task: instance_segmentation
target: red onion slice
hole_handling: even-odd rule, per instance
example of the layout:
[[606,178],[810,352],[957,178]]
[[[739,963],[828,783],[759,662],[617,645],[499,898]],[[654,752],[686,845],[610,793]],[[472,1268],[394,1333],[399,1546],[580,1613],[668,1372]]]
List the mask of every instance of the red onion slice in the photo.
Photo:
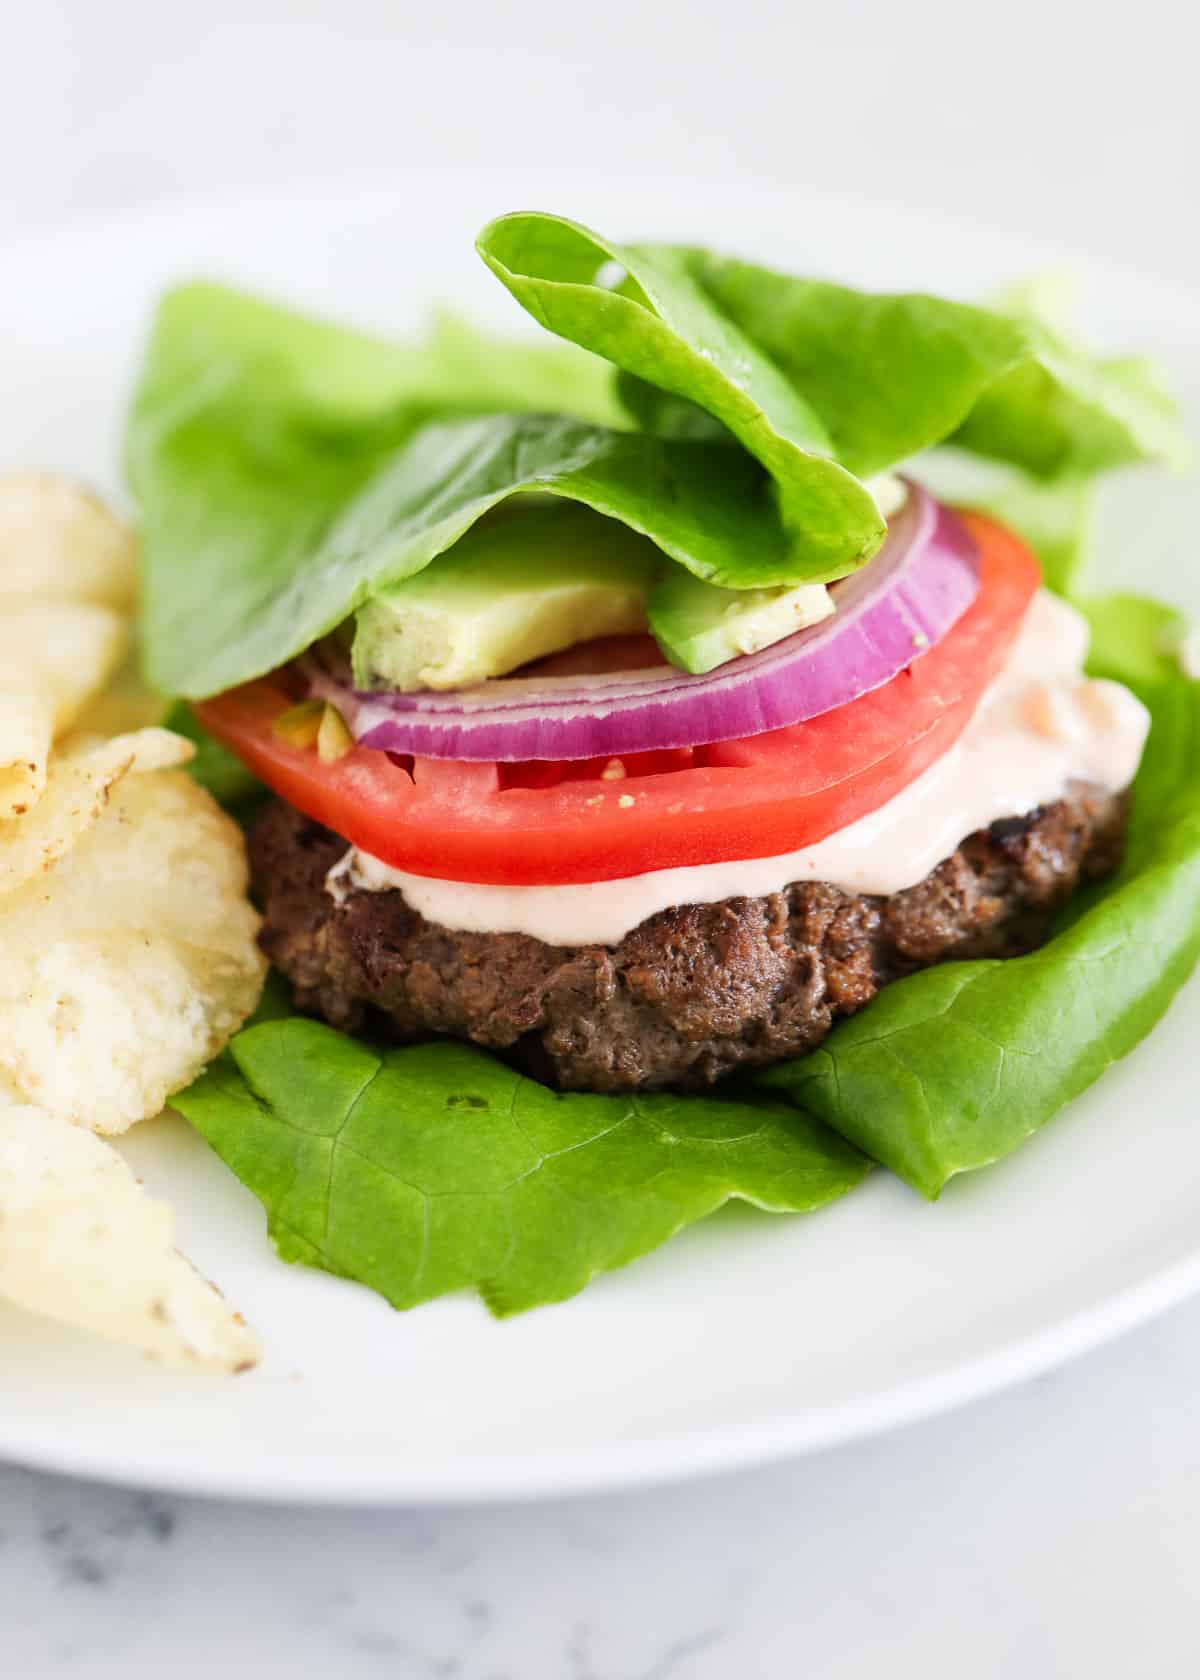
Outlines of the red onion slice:
[[972,538],[956,515],[911,482],[908,497],[879,553],[858,572],[834,586],[834,615],[773,645],[698,676],[665,665],[604,675],[495,679],[471,689],[449,692],[365,693],[346,686],[310,661],[306,669],[312,693],[337,706],[360,745],[396,753],[479,762],[587,759],[737,739],[802,722],[837,708],[890,680],[946,634],[979,593],[978,558]]

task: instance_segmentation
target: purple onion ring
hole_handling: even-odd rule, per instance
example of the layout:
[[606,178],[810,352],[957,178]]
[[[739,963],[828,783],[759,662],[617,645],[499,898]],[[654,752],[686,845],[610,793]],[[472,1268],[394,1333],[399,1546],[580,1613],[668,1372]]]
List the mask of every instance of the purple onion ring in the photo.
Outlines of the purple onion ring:
[[800,723],[841,706],[889,681],[942,638],[974,601],[979,589],[978,556],[972,538],[956,515],[910,481],[908,497],[878,554],[855,574],[833,586],[836,612],[822,622],[699,676],[666,665],[604,675],[494,679],[465,691],[371,694],[353,689],[310,662],[306,668],[312,694],[336,705],[360,745],[396,753],[477,762],[587,759],[737,739]]

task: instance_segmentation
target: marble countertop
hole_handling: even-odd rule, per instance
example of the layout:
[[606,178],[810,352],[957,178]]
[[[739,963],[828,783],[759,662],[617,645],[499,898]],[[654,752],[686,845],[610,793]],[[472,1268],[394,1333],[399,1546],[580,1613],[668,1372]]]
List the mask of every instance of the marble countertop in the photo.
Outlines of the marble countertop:
[[[1161,1680],[1200,1673],[1194,1574],[1200,1543],[1200,1303],[1194,1303],[1041,1381],[930,1423],[807,1461],[673,1489],[476,1512],[385,1514],[218,1505],[95,1487],[0,1466],[0,1674],[19,1680],[232,1674],[455,1680],[710,1680],[809,1673],[830,1680],[886,1675],[1009,1680],[1015,1674]],[[435,9],[377,0],[211,0],[203,7],[154,5],[151,0],[43,0],[10,23],[0,104],[0,237],[65,217],[240,185],[420,164],[555,163],[565,170],[754,177],[980,218],[1121,263],[1199,279],[1200,132],[1185,11],[1178,0],[1142,0],[1133,65],[1127,24],[1024,0],[984,17],[945,0],[854,0],[821,9],[791,0],[608,0],[601,13],[548,0],[450,0]]]

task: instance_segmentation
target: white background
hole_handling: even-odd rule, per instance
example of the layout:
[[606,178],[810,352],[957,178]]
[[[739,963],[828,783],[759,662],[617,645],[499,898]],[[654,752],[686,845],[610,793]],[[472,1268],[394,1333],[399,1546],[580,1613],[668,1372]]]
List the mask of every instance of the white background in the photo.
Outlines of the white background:
[[[1194,1578],[1200,1547],[1200,1305],[1192,1306],[1047,1380],[897,1436],[791,1466],[673,1491],[478,1514],[368,1515],[258,1511],[112,1493],[0,1469],[0,1674],[199,1675],[224,1658],[234,1674],[441,1677],[445,1680],[718,1680],[809,1672],[826,1680],[877,1675],[1192,1677],[1200,1666]],[[887,200],[1008,230],[1194,287],[1200,279],[1200,122],[1195,47],[1183,0],[1119,9],[1015,0],[1000,8],[890,0],[796,3],[399,4],[376,0],[208,0],[208,4],[0,0],[0,236],[43,223],[197,193],[411,165],[558,167],[563,173],[776,181],[816,195]],[[780,1302],[780,1334],[804,1334]]]

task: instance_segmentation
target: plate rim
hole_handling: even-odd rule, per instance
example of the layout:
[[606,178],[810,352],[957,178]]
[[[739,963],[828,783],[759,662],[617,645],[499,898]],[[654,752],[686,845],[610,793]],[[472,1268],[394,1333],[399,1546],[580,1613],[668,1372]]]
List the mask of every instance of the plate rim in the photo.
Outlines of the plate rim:
[[0,1421],[0,1463],[112,1485],[182,1496],[293,1507],[420,1508],[534,1503],[665,1486],[807,1456],[907,1428],[1030,1381],[1161,1316],[1200,1292],[1200,1250],[1026,1337],[952,1368],[883,1390],[853,1404],[798,1414],[783,1409],[734,1428],[635,1439],[618,1447],[565,1452],[471,1456],[466,1478],[454,1457],[431,1459],[415,1470],[411,1460],[398,1461],[399,1474],[389,1481],[386,1456],[365,1466],[334,1459],[314,1460],[298,1471],[290,1461],[286,1483],[260,1470],[225,1479],[202,1468],[203,1448],[185,1462],[143,1450],[116,1466],[101,1453],[47,1437],[39,1446],[11,1444]]

